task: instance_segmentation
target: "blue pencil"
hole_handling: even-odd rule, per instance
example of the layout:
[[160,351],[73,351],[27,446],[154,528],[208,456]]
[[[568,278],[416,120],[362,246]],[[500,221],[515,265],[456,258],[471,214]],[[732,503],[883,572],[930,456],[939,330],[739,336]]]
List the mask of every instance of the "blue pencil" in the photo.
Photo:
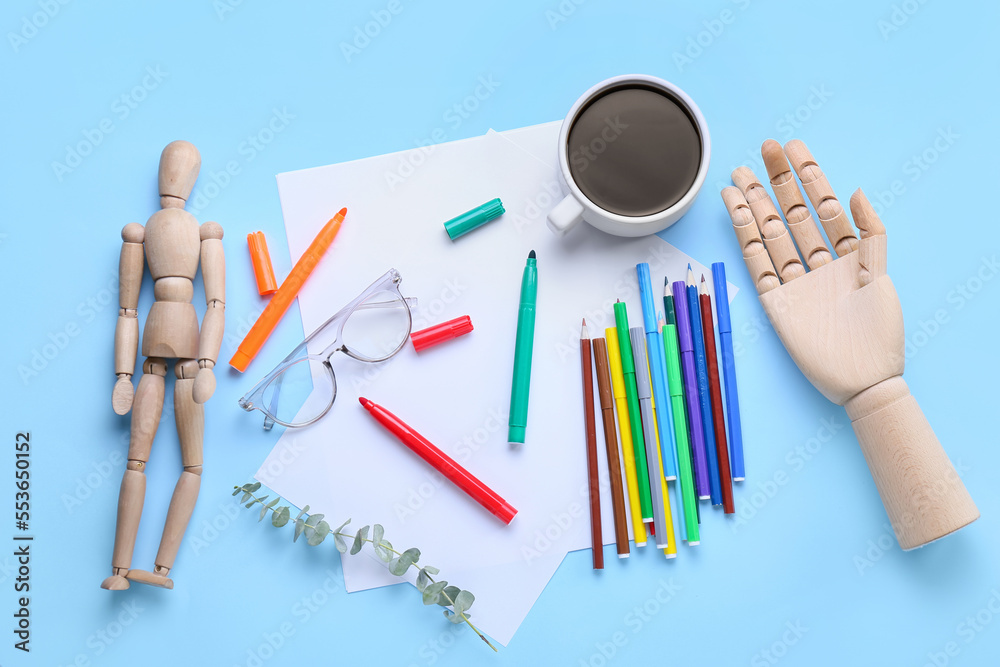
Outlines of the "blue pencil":
[[734,482],[745,480],[745,471],[741,424],[732,337],[728,294],[725,267],[721,261],[712,264],[712,271],[716,297],[715,301],[725,388],[726,410],[728,414],[728,430],[730,449],[730,458]]
[[718,456],[714,446],[715,440],[703,329],[702,325],[700,303],[697,286],[695,285],[693,272],[689,263],[688,267],[686,289],[689,307],[697,375],[697,380],[708,472],[711,504],[722,505],[721,482],[718,467]]

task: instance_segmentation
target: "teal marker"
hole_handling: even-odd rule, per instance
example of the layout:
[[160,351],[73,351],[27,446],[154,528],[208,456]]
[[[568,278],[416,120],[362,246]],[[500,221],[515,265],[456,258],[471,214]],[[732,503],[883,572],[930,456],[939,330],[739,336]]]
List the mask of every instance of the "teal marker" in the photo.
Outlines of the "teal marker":
[[537,271],[535,250],[531,250],[528,256],[522,279],[518,316],[509,419],[508,441],[512,444],[521,444],[525,442],[531,370],[537,290]]

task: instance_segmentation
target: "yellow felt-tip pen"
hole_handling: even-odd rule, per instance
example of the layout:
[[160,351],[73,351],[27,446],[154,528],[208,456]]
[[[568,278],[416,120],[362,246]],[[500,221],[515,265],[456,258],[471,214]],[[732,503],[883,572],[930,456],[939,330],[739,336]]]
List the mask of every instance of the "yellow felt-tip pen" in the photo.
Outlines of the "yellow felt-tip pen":
[[624,465],[629,508],[633,527],[633,535],[636,547],[645,546],[647,538],[646,529],[642,519],[631,431],[631,423],[629,417],[619,341],[616,326],[605,330],[610,366],[613,393],[619,425],[622,450],[622,460]]

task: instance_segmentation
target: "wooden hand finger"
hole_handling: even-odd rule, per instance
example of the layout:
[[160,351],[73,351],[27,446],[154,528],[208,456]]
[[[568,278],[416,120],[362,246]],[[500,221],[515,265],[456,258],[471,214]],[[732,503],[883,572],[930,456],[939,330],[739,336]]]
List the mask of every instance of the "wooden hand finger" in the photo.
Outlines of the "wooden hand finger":
[[798,140],[791,140],[785,146],[784,151],[798,176],[837,255],[841,257],[858,248],[858,241],[845,211],[835,195],[827,178],[815,161],[805,144]]
[[743,253],[745,262],[759,294],[763,294],[777,287],[781,284],[761,237],[756,222],[745,198],[737,187],[727,187],[722,190],[722,197],[732,220],[735,233]]
[[859,249],[860,281],[862,286],[869,284],[876,278],[886,274],[887,266],[887,238],[885,228],[869,201],[860,188],[855,191],[850,200],[850,204],[852,215],[860,233]]
[[763,186],[752,171],[746,167],[739,167],[732,174],[733,182],[743,194],[757,225],[773,264],[782,282],[788,282],[799,276],[804,275],[806,271],[800,259],[793,240],[781,217]]
[[795,242],[810,270],[815,269],[833,260],[832,256],[805,202],[782,148],[776,141],[768,139],[762,146],[761,152],[771,185]]

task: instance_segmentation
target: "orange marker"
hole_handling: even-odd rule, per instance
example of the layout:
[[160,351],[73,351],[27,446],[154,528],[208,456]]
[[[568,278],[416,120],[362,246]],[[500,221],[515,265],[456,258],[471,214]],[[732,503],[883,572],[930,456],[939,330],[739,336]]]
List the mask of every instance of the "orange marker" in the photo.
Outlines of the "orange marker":
[[297,262],[272,298],[259,318],[239,346],[237,351],[228,363],[241,372],[245,371],[248,365],[258,352],[297,295],[303,284],[327,250],[336,236],[347,213],[347,209],[343,208],[326,224]]

